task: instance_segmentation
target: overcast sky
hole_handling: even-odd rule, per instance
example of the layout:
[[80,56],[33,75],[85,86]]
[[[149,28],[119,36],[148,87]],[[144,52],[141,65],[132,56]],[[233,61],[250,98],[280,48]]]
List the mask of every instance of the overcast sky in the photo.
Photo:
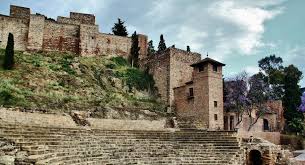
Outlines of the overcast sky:
[[[96,22],[99,26],[101,32],[110,33],[114,22],[119,18],[123,19],[126,23],[127,28],[130,34],[134,31],[145,34],[154,41],[155,48],[158,44],[160,34],[164,34],[167,46],[175,44],[177,48],[186,49],[186,45],[190,45],[192,51],[201,52],[203,59],[208,52],[209,56],[227,64],[224,70],[225,77],[229,77],[244,70],[252,74],[258,71],[257,61],[262,58],[271,54],[275,54],[283,58],[285,65],[292,64],[296,65],[305,74],[305,9],[305,0],[51,0],[1,0],[0,5],[0,14],[9,14],[9,4],[19,5],[32,8],[32,13],[38,12],[53,18],[57,18],[57,16],[68,16],[70,11],[91,13],[96,15]],[[305,86],[305,81],[304,77],[300,85]]]

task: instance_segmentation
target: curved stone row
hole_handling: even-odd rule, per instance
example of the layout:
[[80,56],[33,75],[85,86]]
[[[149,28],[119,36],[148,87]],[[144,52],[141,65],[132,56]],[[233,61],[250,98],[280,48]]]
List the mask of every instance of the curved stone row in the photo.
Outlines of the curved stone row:
[[215,132],[201,131],[177,131],[173,132],[167,131],[110,131],[94,129],[68,128],[58,128],[36,127],[0,124],[0,137],[6,139],[13,141],[16,145],[20,146],[23,151],[27,151],[27,158],[21,161],[20,160],[15,164],[22,164],[26,165],[33,164],[41,165],[50,164],[77,164],[81,165],[86,164],[106,164],[110,165],[133,164],[197,164],[208,165],[239,164],[238,160],[241,160],[239,144],[233,132],[213,131]]

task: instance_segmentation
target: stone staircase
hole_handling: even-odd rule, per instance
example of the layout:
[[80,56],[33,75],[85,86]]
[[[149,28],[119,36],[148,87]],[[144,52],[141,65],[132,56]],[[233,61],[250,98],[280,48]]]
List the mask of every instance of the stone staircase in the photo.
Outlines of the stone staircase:
[[53,165],[65,164],[74,165],[104,165],[123,165],[138,164],[157,165],[161,164],[200,165],[238,165],[242,163],[241,151],[237,140],[233,132],[217,131],[203,131],[185,130],[172,132],[168,131],[111,131],[94,129],[76,128],[54,128],[31,126],[12,125],[0,123],[0,140],[5,139],[11,141],[23,151],[27,151],[27,158],[22,160],[15,161],[15,164],[24,165],[44,165],[48,164]]

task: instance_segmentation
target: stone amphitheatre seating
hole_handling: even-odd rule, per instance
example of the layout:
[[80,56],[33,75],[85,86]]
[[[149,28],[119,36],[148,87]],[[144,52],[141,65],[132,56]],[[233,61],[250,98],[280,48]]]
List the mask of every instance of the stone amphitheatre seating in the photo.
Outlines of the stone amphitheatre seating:
[[149,164],[153,165],[162,164],[215,165],[240,164],[241,156],[239,144],[233,132],[215,131],[184,130],[178,131],[114,131],[93,129],[77,128],[59,128],[13,125],[0,123],[0,141],[4,139],[8,140],[28,153],[27,159],[18,161],[14,164],[28,165],[33,164],[39,165],[48,164],[71,164],[75,165],[92,164],[102,165],[127,164]]

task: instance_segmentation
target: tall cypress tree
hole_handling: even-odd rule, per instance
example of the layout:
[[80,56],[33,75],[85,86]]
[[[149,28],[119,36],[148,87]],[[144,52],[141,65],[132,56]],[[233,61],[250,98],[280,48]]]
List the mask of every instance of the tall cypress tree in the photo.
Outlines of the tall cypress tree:
[[[288,123],[292,122],[296,119],[304,120],[304,118],[303,114],[299,111],[298,110],[299,106],[301,103],[301,94],[300,87],[298,84],[302,76],[302,72],[297,69],[294,65],[290,65],[287,67],[285,67],[284,72],[284,89],[285,91],[283,99],[284,111],[284,116]],[[294,127],[289,129],[294,130]]]
[[158,47],[158,52],[162,52],[162,51],[166,50],[166,46],[165,41],[163,37],[163,34],[161,34],[160,37],[160,41]]
[[6,47],[4,60],[3,67],[4,69],[9,70],[13,69],[15,63],[14,60],[14,38],[12,33],[9,33],[8,38],[7,45]]
[[191,52],[190,47],[191,46],[187,46],[187,52]]
[[153,42],[151,39],[148,43],[148,47],[147,50],[148,56],[150,56],[154,54],[155,52],[154,45],[153,47]]
[[124,23],[126,22],[122,21],[120,20],[122,19],[118,18],[118,22],[114,24],[114,28],[113,26],[112,31],[114,35],[123,36],[127,36],[128,34],[126,27],[125,25],[124,27]]
[[139,45],[138,36],[136,32],[136,30],[132,35],[132,45],[130,54],[129,61],[132,67],[139,67],[139,63],[138,65],[139,59],[139,52],[140,48]]

